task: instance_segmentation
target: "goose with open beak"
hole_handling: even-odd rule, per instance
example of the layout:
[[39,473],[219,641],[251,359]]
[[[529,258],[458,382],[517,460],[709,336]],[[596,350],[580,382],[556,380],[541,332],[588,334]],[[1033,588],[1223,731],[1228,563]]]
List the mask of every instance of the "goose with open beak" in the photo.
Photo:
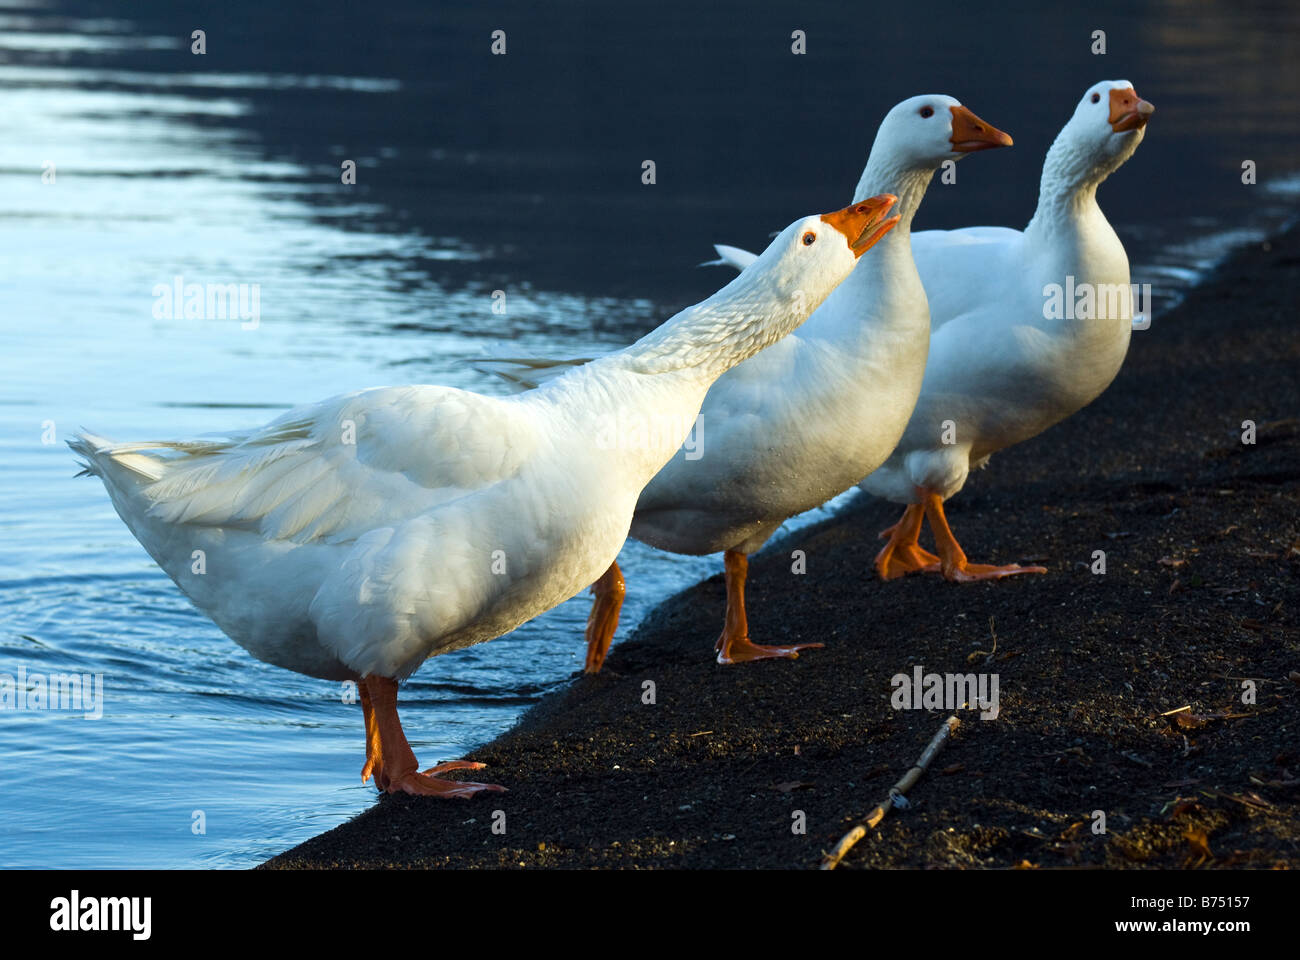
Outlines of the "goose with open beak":
[[[752,267],[704,302],[687,308],[631,346],[525,394],[504,399],[430,385],[374,388],[297,408],[262,427],[218,441],[117,443],[84,432],[71,442],[87,473],[101,478],[122,521],[183,592],[225,632],[258,659],[310,676],[358,683],[368,755],[361,775],[386,790],[458,799],[502,787],[442,778],[441,773],[484,765],[454,760],[421,772],[397,716],[397,686],[430,657],[496,638],[577,593],[608,569],[625,540],[639,493],[680,446],[714,380],[796,328],[853,269],[859,257],[897,222],[885,219],[894,197],[870,197],[834,213],[800,219],[782,231]],[[608,423],[636,423],[651,410],[660,419],[664,444],[634,448],[597,442]],[[206,555],[202,574],[191,566],[195,550]]]

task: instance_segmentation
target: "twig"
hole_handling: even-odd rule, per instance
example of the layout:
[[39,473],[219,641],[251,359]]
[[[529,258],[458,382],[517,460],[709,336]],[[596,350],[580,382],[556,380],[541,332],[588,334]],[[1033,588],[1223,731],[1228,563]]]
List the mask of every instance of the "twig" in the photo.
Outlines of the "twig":
[[833,870],[853,846],[865,836],[868,830],[879,824],[896,798],[902,796],[916,784],[961,722],[955,714],[947,719],[931,740],[915,764],[890,790],[888,796],[871,811],[867,816],[839,841],[835,848],[823,858],[820,869]]
[[989,662],[996,653],[998,640],[994,624],[994,616],[989,616],[989,628],[993,642],[992,650],[988,651],[980,650],[976,650],[967,655],[967,662],[972,662],[981,655],[985,656],[985,661]]

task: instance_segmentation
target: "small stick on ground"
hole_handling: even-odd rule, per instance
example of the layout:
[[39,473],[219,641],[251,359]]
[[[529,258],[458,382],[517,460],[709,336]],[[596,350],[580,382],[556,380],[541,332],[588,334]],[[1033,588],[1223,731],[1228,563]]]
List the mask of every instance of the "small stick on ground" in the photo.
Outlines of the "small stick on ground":
[[990,615],[989,620],[989,629],[993,641],[992,650],[988,651],[980,650],[976,650],[967,656],[967,661],[972,662],[980,656],[984,656],[986,662],[991,661],[997,650],[998,639],[995,628],[994,617]]
[[888,796],[877,805],[867,816],[839,841],[835,848],[823,858],[820,869],[833,870],[852,847],[866,835],[867,831],[880,823],[897,796],[903,795],[916,784],[961,722],[955,714],[947,719],[931,740],[916,763],[890,790]]

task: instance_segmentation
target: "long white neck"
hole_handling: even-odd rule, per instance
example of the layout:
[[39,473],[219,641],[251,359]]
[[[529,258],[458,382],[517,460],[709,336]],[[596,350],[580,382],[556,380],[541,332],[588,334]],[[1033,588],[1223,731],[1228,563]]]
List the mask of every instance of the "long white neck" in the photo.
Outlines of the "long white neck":
[[1024,232],[1042,242],[1051,242],[1051,237],[1061,235],[1074,236],[1091,230],[1114,235],[1097,203],[1096,195],[1099,185],[1133,153],[1141,138],[1140,133],[1130,138],[1124,149],[1114,156],[1108,157],[1098,151],[1094,145],[1079,137],[1067,126],[1058,136],[1048,151],[1041,174],[1038,207]]
[[1038,204],[1034,214],[1025,230],[1025,234],[1054,236],[1077,233],[1081,224],[1101,213],[1096,201],[1096,189],[1105,175],[1094,176],[1088,157],[1076,149],[1062,134],[1049,149],[1041,175]]
[[609,359],[637,373],[656,374],[678,371],[692,374],[710,383],[727,370],[754,355],[792,331],[804,321],[815,304],[808,304],[802,292],[788,293],[764,270],[756,265],[743,271],[726,286],[704,301],[683,310],[656,329]]
[[899,198],[891,213],[900,216],[900,222],[880,243],[901,240],[904,245],[910,244],[910,231],[913,218],[923,198],[935,171],[933,167],[900,162],[895,152],[877,144],[872,151],[853,196],[854,204],[883,193],[893,193]]
[[[1068,125],[1049,148],[1041,176],[1038,206],[1023,235],[1021,273],[1032,289],[1046,291],[1049,284],[1066,296],[1076,296],[1072,291],[1089,288],[1095,297],[1088,314],[1076,316],[1073,310],[1043,317],[1042,324],[1060,334],[1067,330],[1081,345],[1072,381],[1077,397],[1093,398],[1110,381],[1124,356],[1130,333],[1133,304],[1129,294],[1130,270],[1124,246],[1100,208],[1096,197],[1099,185],[1133,153],[1142,135],[1131,136],[1118,152],[1108,156],[1082,137],[1072,136]],[[1114,299],[1099,292],[1104,290],[1115,291]]]
[[573,435],[595,438],[636,425],[645,425],[649,435],[664,441],[616,449],[609,455],[618,461],[618,470],[644,484],[673,456],[692,426],[709,387],[720,376],[796,328],[816,306],[801,293],[792,295],[760,264],[747,269],[709,299],[685,309],[629,347],[575,369],[520,396],[523,402],[547,405],[565,418]]
[[901,218],[899,222],[858,264],[844,285],[848,294],[879,296],[885,289],[885,282],[891,279],[904,285],[914,284],[919,291],[920,282],[911,253],[911,224],[934,174],[934,167],[900,163],[893,151],[874,148],[854,193],[854,203],[882,193],[894,193],[899,199],[892,211]]
[[900,163],[891,150],[874,148],[853,195],[855,203],[883,193],[893,193],[900,198],[891,211],[900,217],[899,223],[859,260],[852,273],[830,296],[823,308],[815,312],[800,335],[832,341],[845,350],[845,360],[852,358],[848,351],[873,352],[877,339],[929,325],[924,290],[912,256],[910,233],[911,223],[934,174],[934,168]]

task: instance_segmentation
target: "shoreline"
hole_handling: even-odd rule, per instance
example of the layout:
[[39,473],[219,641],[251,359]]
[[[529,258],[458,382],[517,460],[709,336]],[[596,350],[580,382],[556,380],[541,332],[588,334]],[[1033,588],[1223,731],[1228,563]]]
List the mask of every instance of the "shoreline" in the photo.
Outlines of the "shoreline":
[[[891,676],[921,672],[997,674],[1001,712],[986,722],[971,713],[908,799],[849,853],[840,868],[1275,866],[1300,862],[1300,685],[1288,678],[1300,663],[1300,228],[1233,254],[1147,330],[1135,331],[1125,367],[1105,394],[1074,417],[992,460],[951,503],[949,518],[972,560],[1044,563],[1048,575],[960,586],[924,575],[882,584],[871,571],[877,531],[895,521],[896,507],[861,495],[832,517],[780,537],[752,559],[748,595],[754,638],[759,643],[825,642],[797,659],[718,668],[711,655],[724,610],[721,574],[665,600],[611,651],[604,670],[547,696],[502,736],[467,756],[489,764],[479,777],[508,786],[510,793],[461,803],[385,795],[364,813],[265,862],[263,868],[554,867],[809,868],[906,773],[948,712],[891,708]],[[807,573],[792,574],[790,554],[805,551]],[[1245,419],[1256,422],[1256,443],[1240,442]],[[1106,552],[1106,574],[1093,573],[1097,549]],[[1254,704],[1241,703],[1245,681],[1253,683]]]

